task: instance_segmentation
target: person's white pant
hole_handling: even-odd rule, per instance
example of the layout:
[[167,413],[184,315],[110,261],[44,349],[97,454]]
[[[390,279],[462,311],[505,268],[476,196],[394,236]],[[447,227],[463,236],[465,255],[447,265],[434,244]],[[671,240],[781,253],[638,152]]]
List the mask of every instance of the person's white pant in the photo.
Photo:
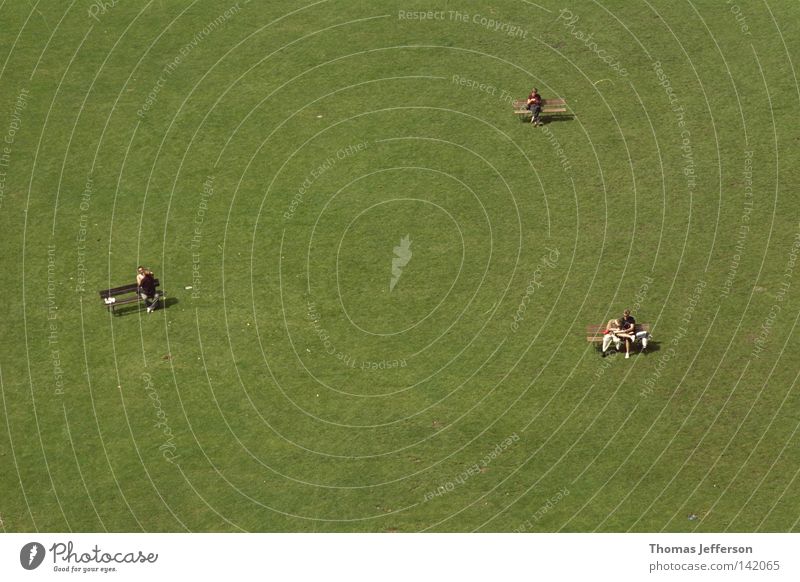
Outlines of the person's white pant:
[[610,333],[603,336],[602,345],[602,353],[608,350],[612,342],[613,341],[617,349],[619,349],[621,339]]
[[634,341],[640,341],[643,349],[647,347],[649,338],[649,332],[645,331],[636,332]]

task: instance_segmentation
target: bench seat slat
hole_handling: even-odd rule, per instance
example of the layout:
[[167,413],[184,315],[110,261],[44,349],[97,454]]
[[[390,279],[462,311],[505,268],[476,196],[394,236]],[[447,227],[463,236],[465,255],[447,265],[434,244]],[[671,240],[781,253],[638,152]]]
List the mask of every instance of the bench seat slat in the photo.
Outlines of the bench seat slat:
[[[543,114],[562,113],[567,113],[567,108],[543,108],[541,113]],[[528,110],[516,110],[513,114],[522,115],[529,115],[532,113]]]
[[[541,114],[545,115],[564,114],[568,113],[565,99],[561,98],[554,98],[552,99],[542,99],[542,105]],[[532,116],[532,112],[527,107],[527,100],[522,100],[518,99],[513,101],[513,114],[528,117]]]
[[[562,98],[555,99],[542,99],[542,106],[553,105],[566,105],[566,101]],[[513,104],[515,108],[522,108],[527,107],[527,100],[514,100]]]
[[[604,334],[601,332],[607,328],[603,325],[588,325],[586,329],[586,340],[590,342],[595,342],[602,341]],[[643,323],[639,324],[635,324],[634,333],[645,331],[649,332],[651,327],[649,323]]]
[[559,108],[546,107],[542,109],[542,113],[563,113],[567,112],[567,109],[563,107]]

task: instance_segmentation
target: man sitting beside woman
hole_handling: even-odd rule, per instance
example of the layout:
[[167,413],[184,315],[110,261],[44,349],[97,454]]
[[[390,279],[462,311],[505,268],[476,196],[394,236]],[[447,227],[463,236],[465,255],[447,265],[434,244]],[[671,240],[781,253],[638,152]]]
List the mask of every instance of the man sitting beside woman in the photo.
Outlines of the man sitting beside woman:
[[619,352],[620,348],[620,344],[624,339],[626,352],[625,359],[629,358],[631,345],[637,340],[641,342],[641,348],[643,352],[647,347],[649,337],[649,333],[645,331],[635,332],[635,319],[626,308],[621,319],[613,319],[609,321],[603,337],[602,344],[601,356],[605,357],[612,341]]

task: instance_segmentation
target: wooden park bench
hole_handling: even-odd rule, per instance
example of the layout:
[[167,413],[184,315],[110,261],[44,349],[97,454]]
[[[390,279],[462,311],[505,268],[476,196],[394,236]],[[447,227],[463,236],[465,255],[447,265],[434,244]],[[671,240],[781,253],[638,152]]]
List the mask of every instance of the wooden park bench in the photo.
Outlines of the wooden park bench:
[[[588,325],[586,329],[586,341],[594,343],[601,343],[604,336],[603,332],[606,328],[606,325]],[[634,329],[634,333],[645,331],[649,333],[650,331],[650,324],[646,323],[636,323]]]
[[[560,97],[555,99],[542,99],[542,105],[541,116],[550,116],[563,114],[567,113],[566,101]],[[522,116],[519,118],[524,121],[532,117],[532,113],[527,107],[527,99],[513,101],[514,114]]]
[[[99,291],[100,297],[103,301],[104,306],[116,315],[115,309],[120,306],[135,303],[139,304],[142,300],[138,293],[138,287],[137,283],[133,283],[127,285]],[[156,295],[154,300],[161,301],[164,297],[164,293],[158,290],[159,280],[155,278]]]

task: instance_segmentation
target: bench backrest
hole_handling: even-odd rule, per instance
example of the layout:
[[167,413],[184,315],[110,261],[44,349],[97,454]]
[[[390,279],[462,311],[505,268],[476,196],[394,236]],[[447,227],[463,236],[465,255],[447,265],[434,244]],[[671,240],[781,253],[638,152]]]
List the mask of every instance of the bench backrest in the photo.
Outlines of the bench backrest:
[[[105,290],[100,290],[99,293],[100,297],[103,299],[129,293],[136,292],[139,286],[135,283],[122,286]],[[156,287],[158,287],[160,283],[156,278],[154,282]]]

